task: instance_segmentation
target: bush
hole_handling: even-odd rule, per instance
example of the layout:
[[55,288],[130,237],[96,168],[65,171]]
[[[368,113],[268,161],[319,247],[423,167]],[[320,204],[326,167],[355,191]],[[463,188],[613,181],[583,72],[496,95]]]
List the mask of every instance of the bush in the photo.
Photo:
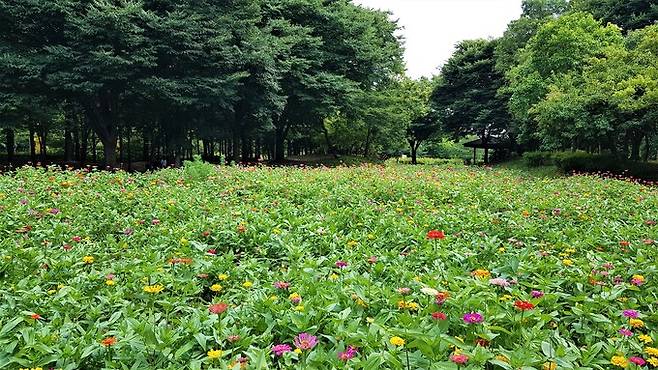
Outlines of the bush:
[[523,157],[529,167],[536,167],[550,165],[554,164],[554,153],[550,152],[541,152],[537,151],[535,152],[527,152],[523,154]]
[[184,171],[187,178],[196,181],[203,181],[208,179],[215,171],[215,167],[211,164],[203,161],[199,155],[195,155],[193,161],[184,161]]
[[582,173],[599,173],[608,176],[612,175],[617,176],[630,177],[648,181],[658,181],[658,164],[654,163],[630,161],[625,159],[621,159],[611,155],[590,154],[582,152],[566,152],[553,155],[555,163],[560,170],[565,173],[577,172]]

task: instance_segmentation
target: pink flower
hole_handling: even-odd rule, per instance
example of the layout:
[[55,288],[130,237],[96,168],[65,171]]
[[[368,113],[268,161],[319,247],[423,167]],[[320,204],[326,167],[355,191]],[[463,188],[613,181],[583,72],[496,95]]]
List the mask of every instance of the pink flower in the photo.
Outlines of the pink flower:
[[212,248],[210,249],[208,249],[207,252],[209,255],[216,255],[217,253],[216,249]]
[[463,354],[454,354],[450,356],[450,360],[456,364],[461,365],[463,365],[467,363],[469,359],[469,358],[467,355]]
[[406,295],[410,294],[411,290],[410,288],[406,287],[402,287],[397,289],[397,292],[402,295]]
[[56,208],[52,208],[50,211],[50,214],[55,215],[59,214],[61,212],[60,209]]
[[358,353],[358,349],[350,345],[350,346],[347,347],[346,351],[338,353],[338,357],[341,361],[345,361],[345,362],[351,359]]
[[284,353],[291,352],[292,348],[290,345],[286,344],[277,344],[279,345],[275,345],[272,347],[272,351],[277,357],[281,357]]
[[318,342],[317,337],[307,333],[301,333],[295,337],[293,341],[296,347],[302,350],[309,350],[313,348],[317,345]]
[[64,244],[63,247],[64,250],[67,251],[71,250],[72,248],[73,247],[69,244]]
[[123,231],[124,235],[129,236],[133,234],[134,230],[131,228],[127,228]]
[[495,279],[490,279],[489,282],[492,285],[505,288],[505,287],[509,287],[511,284],[506,279],[502,278],[493,278]]
[[623,311],[623,316],[624,316],[628,318],[638,318],[639,316],[639,312],[635,310],[629,309]]
[[373,264],[377,263],[378,259],[376,256],[371,256],[367,261],[368,263]]
[[335,265],[336,267],[341,269],[347,267],[348,265],[349,264],[345,261],[339,260],[335,262]]
[[282,281],[277,281],[273,283],[273,286],[278,289],[287,289],[290,287],[290,283]]
[[646,362],[643,358],[634,356],[629,358],[629,361],[639,366],[643,366],[647,363]]
[[531,296],[536,299],[544,296],[544,293],[540,291],[534,290],[531,292]]
[[228,307],[228,304],[224,303],[219,303],[215,304],[211,304],[208,309],[210,313],[219,315],[220,314],[226,311]]
[[83,239],[79,236],[73,236],[72,239],[72,241],[77,242],[79,242]]
[[628,337],[630,337],[634,334],[629,330],[624,328],[620,328],[618,332],[623,336]]
[[483,315],[477,312],[470,312],[472,313],[468,313],[463,316],[463,321],[468,324],[474,324],[481,323],[483,320]]
[[115,275],[111,273],[110,273],[105,276],[107,280],[113,280],[115,277]]
[[239,341],[241,337],[239,336],[241,335],[229,335],[227,338],[229,342],[233,343]]
[[160,220],[158,219],[153,219],[151,222],[152,225],[156,225],[160,224]]

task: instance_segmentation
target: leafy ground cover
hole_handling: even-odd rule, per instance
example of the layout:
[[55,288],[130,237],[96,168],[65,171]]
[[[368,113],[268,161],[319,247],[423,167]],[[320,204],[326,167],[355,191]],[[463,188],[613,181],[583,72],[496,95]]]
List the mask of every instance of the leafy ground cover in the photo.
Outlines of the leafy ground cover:
[[516,170],[436,166],[375,166],[324,168],[266,168],[210,167],[193,163],[185,168],[140,174],[23,169],[0,178],[1,229],[0,252],[0,368],[131,369],[278,369],[586,369],[647,368],[658,364],[657,302],[655,230],[658,202],[656,189],[621,181],[579,176],[564,178],[521,177]]

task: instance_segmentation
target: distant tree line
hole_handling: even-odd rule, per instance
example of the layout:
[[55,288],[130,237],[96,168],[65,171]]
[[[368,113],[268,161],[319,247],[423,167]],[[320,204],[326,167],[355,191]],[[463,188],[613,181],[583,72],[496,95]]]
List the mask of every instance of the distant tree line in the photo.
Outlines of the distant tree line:
[[444,65],[431,98],[433,112],[443,131],[456,137],[474,135],[485,141],[502,137],[527,150],[578,150],[610,153],[621,158],[634,160],[655,158],[658,150],[658,36],[658,2],[646,0],[524,0],[522,17],[510,23],[503,37],[492,40],[468,40],[459,44],[453,57]]
[[359,113],[359,102],[383,89],[403,73],[401,43],[394,33],[397,28],[386,13],[359,7],[346,0],[48,0],[0,0],[0,125],[3,130],[5,153],[11,161],[19,144],[16,137],[27,137],[32,160],[45,159],[49,147],[59,149],[66,161],[88,162],[96,155],[96,144],[103,144],[102,160],[112,167],[119,161],[168,159],[174,162],[198,152],[211,159],[222,154],[227,160],[246,161],[263,157],[275,161],[283,160],[287,152],[293,154],[335,150],[325,120]]

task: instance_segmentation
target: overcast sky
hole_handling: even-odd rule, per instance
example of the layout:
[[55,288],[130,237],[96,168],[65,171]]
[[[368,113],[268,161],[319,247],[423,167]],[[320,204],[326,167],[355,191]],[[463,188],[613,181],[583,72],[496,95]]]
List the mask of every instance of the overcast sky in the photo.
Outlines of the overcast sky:
[[438,73],[438,67],[446,61],[451,55],[457,42],[466,39],[497,37],[502,35],[510,21],[518,18],[521,13],[521,0],[354,0],[355,3],[374,8],[392,11],[394,19],[399,19],[399,25],[403,27],[402,33],[405,39],[406,52],[405,56],[409,75],[415,78],[422,76],[431,76]]

